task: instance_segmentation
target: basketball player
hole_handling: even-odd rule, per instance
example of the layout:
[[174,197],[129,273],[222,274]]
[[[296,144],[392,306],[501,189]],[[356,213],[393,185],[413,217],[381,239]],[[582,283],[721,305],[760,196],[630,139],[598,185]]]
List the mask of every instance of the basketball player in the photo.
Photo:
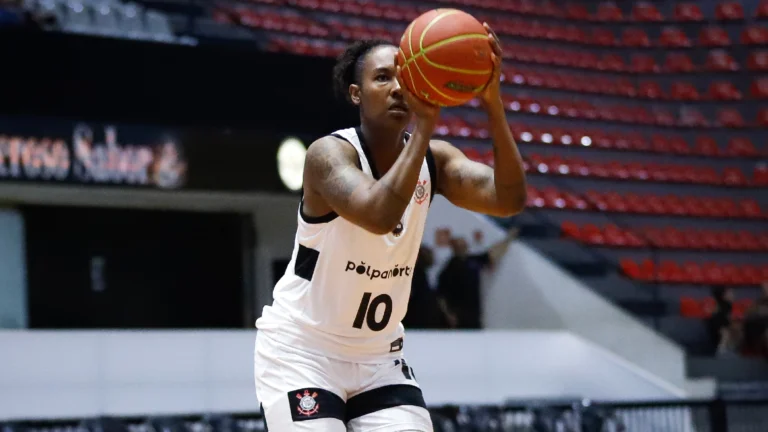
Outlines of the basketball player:
[[[255,354],[256,391],[269,431],[377,432],[432,431],[432,424],[414,372],[402,355],[404,331],[401,321],[405,315],[413,273],[431,200],[438,192],[460,207],[496,216],[511,216],[523,210],[526,199],[523,165],[507,122],[500,94],[501,49],[497,38],[486,24],[495,64],[493,79],[478,97],[488,116],[495,157],[495,169],[472,161],[449,143],[431,139],[440,110],[418,100],[403,87],[400,72],[395,63],[396,47],[385,41],[363,41],[352,44],[339,58],[334,70],[335,87],[350,102],[359,108],[361,126],[337,131],[316,141],[309,147],[305,162],[303,198],[299,208],[297,232],[291,262],[274,289],[274,301],[256,322],[258,330]],[[415,124],[412,134],[404,132],[413,115]]]

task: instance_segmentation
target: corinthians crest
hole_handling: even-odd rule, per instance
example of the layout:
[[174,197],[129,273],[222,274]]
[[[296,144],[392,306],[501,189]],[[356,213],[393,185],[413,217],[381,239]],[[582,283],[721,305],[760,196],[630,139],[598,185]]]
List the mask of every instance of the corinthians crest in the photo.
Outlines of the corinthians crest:
[[422,204],[428,197],[429,193],[427,189],[428,180],[418,181],[416,188],[414,192],[414,199],[418,204]]
[[310,416],[318,412],[320,407],[315,398],[319,395],[315,391],[310,394],[309,390],[304,390],[303,394],[297,392],[296,397],[300,400],[297,409],[301,415]]

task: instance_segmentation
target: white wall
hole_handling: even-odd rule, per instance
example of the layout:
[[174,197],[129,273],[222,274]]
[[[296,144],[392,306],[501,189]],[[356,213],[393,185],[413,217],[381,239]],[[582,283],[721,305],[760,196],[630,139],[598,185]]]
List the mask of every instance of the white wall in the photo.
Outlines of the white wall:
[[293,195],[255,206],[253,213],[254,224],[256,228],[257,236],[255,273],[256,280],[255,316],[259,318],[263,306],[272,303],[272,294],[274,277],[272,267],[273,261],[277,259],[287,259],[291,257],[297,225],[297,221],[299,200]]
[[[256,412],[258,405],[253,388],[253,354],[255,331],[0,331],[0,420],[19,418],[54,418],[103,415],[134,415],[215,412]],[[668,389],[640,376],[613,355],[566,332],[538,331],[488,331],[484,332],[408,332],[405,353],[417,376],[428,404],[458,403],[495,404],[511,398],[580,396],[598,400],[674,399]]]
[[0,328],[26,328],[28,324],[26,289],[27,291],[25,246],[24,232],[24,222],[20,213],[10,209],[0,209]]

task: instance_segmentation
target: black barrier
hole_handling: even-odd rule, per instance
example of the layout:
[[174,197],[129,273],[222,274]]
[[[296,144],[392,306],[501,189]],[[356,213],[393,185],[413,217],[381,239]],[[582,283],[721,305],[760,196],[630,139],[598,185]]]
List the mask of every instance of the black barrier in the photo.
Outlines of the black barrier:
[[[118,123],[106,123],[34,117],[0,117],[0,181],[29,182],[45,184],[68,184],[177,190],[292,193],[302,176],[303,166],[302,151],[317,137],[307,134],[282,134],[268,131],[236,130],[217,128],[166,127]],[[277,154],[288,140],[292,144],[282,149],[288,149],[287,157],[280,159]]]
[[[601,403],[578,400],[570,403],[541,401],[497,406],[444,406],[430,408],[435,432],[765,432],[768,428],[768,400],[752,401],[681,401],[667,402]],[[228,415],[216,414],[191,416],[131,418],[106,418],[51,421],[24,421],[0,423],[0,432],[154,432],[161,431],[184,432],[264,432],[263,420],[259,414],[244,414]]]
[[196,47],[64,34],[0,29],[0,52],[4,55],[0,64],[1,114],[63,116],[101,121],[115,121],[196,126],[224,126],[317,134],[326,134],[340,128],[352,126],[358,121],[356,111],[334,98],[332,92],[332,59],[308,57],[258,51],[255,42],[240,45],[236,43]]

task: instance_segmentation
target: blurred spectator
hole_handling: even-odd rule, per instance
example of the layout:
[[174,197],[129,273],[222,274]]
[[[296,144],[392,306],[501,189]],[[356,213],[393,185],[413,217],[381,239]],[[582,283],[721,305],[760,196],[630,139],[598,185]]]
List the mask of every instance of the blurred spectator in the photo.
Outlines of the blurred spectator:
[[517,237],[518,229],[512,228],[504,239],[489,248],[483,253],[469,254],[469,245],[464,238],[451,238],[451,247],[454,254],[447,263],[440,274],[438,282],[438,304],[446,324],[449,328],[468,329],[482,329],[481,320],[482,315],[480,289],[480,273],[484,269],[493,267],[506,251],[511,241]]
[[419,253],[414,269],[410,298],[407,312],[402,324],[407,328],[420,328],[427,329],[440,327],[439,314],[436,295],[429,281],[427,274],[428,269],[434,264],[434,258],[432,249],[426,246],[422,246]]
[[714,351],[718,351],[721,344],[721,339],[724,333],[729,333],[731,321],[731,316],[733,308],[733,293],[731,289],[723,286],[714,286],[712,289],[712,295],[715,301],[715,308],[711,316],[708,321],[709,332],[713,347],[715,347]]
[[745,354],[750,355],[768,357],[768,281],[764,281],[762,285],[762,294],[754,303],[752,307],[747,312],[744,321],[743,333],[744,333]]
[[731,320],[730,325],[720,328],[719,340],[716,353],[719,356],[739,356],[743,343],[743,323],[738,320]]

